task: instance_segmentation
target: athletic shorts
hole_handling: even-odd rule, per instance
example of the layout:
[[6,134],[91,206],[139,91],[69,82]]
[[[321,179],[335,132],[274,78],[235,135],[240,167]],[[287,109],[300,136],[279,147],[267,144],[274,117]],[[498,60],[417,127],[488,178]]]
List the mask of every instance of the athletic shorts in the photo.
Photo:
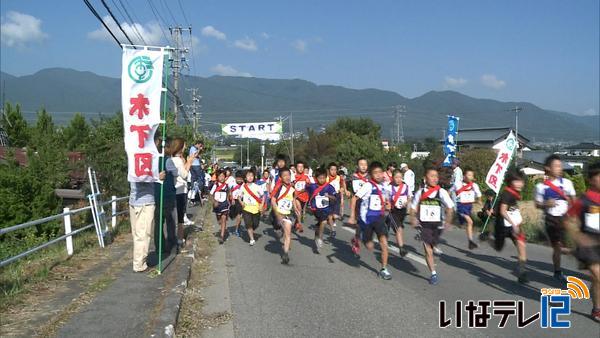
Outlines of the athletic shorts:
[[[597,264],[600,263],[600,244],[587,247],[577,247],[574,253],[574,256],[588,268],[593,264]],[[596,243],[600,243],[600,235],[592,234],[586,234],[593,238]]]
[[373,241],[373,236],[375,233],[378,237],[383,236],[387,237],[388,231],[385,221],[386,217],[384,216],[369,224],[365,224],[361,219],[359,223],[361,229],[362,239],[363,243],[365,243]]
[[184,223],[184,217],[186,212],[187,194],[177,194],[176,196],[177,216],[177,220],[179,224],[180,224]]
[[246,211],[242,211],[242,217],[244,221],[244,223],[247,229],[251,229],[255,230],[259,227],[260,221],[260,213],[258,213],[254,214]]
[[407,214],[407,209],[405,208],[399,209],[393,208],[390,213],[388,217],[386,219],[387,224],[391,230],[392,229],[395,233],[399,228],[404,228],[404,221]]
[[465,215],[469,216],[470,218],[472,211],[472,203],[457,203],[457,211],[459,222],[461,225],[466,224],[466,220],[464,216]]
[[495,245],[495,249],[498,251],[502,250],[505,243],[505,238],[509,238],[513,240],[513,242],[520,241],[525,242],[526,238],[525,234],[521,231],[518,235],[513,232],[513,226],[509,227],[503,226],[503,220],[501,224],[496,224],[494,229]]
[[225,202],[221,203],[217,206],[218,207],[213,208],[213,212],[218,216],[225,214],[226,216],[229,212],[229,203]]
[[425,224],[421,226],[421,240],[426,244],[434,246],[438,244],[443,229],[440,229],[437,225],[433,224]]
[[320,224],[322,222],[327,220],[329,213],[329,211],[328,210],[324,210],[316,209],[317,210],[313,210],[314,217],[317,219],[317,223]]
[[546,214],[545,217],[545,228],[550,241],[552,245],[559,243],[565,243],[565,235],[564,220],[564,216],[553,216]]
[[332,215],[340,215],[341,205],[341,194],[339,194],[338,193],[337,198],[333,204],[331,206],[329,214]]
[[241,204],[238,200],[235,200],[235,201],[231,207],[230,208],[229,213],[229,217],[232,219],[236,218],[236,217],[242,213],[243,208]]

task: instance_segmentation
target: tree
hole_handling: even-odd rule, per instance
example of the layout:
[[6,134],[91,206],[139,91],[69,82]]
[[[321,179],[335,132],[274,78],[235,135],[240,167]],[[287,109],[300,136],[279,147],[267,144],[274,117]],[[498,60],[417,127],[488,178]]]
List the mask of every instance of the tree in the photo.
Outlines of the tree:
[[8,101],[5,105],[5,114],[3,118],[0,122],[0,124],[7,134],[10,142],[10,146],[15,147],[25,147],[28,143],[30,138],[29,127],[27,122],[22,115],[20,106],[18,103],[14,108]]
[[63,129],[63,137],[68,150],[73,151],[82,150],[84,146],[87,142],[87,138],[89,137],[90,129],[86,121],[84,116],[80,113],[76,113],[71,120],[69,125]]

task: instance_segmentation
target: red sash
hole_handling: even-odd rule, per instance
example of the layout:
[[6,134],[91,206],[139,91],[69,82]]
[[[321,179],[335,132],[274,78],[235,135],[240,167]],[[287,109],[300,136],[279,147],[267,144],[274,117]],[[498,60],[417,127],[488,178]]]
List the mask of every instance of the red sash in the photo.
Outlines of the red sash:
[[516,197],[517,200],[521,200],[521,194],[517,191],[512,188],[507,186],[506,188],[505,186],[505,191],[507,191],[515,197]]
[[457,197],[461,193],[465,191],[471,190],[472,186],[473,186],[473,182],[469,182],[461,187],[460,189],[456,191],[456,193]]
[[217,188],[216,188],[214,193],[221,191],[223,188],[227,186],[227,183],[223,183],[222,185],[217,186]]
[[355,177],[363,181],[363,182],[367,182],[369,181],[365,178],[366,177],[362,175],[358,172],[356,172],[355,175]]
[[231,198],[233,201],[233,192],[241,188],[242,186],[242,184],[240,184],[236,186],[231,189]]
[[244,187],[247,193],[252,197],[260,204],[262,203],[262,199],[261,199],[249,188],[248,184],[244,184]]
[[390,175],[387,171],[385,173],[389,181],[391,182],[393,181],[393,177],[391,176]]
[[315,198],[328,184],[327,182],[326,184],[324,184],[320,186],[316,189],[311,197],[311,200]]
[[396,203],[401,195],[402,189],[404,186],[404,184],[402,182],[398,187],[398,189],[394,195],[393,198],[393,206],[397,205],[396,204]]
[[381,214],[383,215],[385,212],[385,202],[383,196],[383,194],[379,188],[377,183],[375,181],[371,180],[371,183],[375,188],[380,199],[381,203]]
[[562,189],[553,184],[550,180],[546,180],[542,183],[547,186],[551,189],[557,193],[564,199],[568,201],[568,198]]
[[588,199],[597,204],[600,204],[600,193],[592,190],[588,190],[585,194]]
[[[278,202],[286,196],[287,196],[288,193],[291,188],[291,185],[288,185],[286,188],[285,192],[284,193],[279,195],[280,196],[276,198],[276,202]],[[281,192],[281,189],[278,191]]]
[[421,201],[425,200],[426,199],[435,192],[440,190],[442,188],[438,185],[436,186],[431,188],[426,191],[421,195],[420,200]]

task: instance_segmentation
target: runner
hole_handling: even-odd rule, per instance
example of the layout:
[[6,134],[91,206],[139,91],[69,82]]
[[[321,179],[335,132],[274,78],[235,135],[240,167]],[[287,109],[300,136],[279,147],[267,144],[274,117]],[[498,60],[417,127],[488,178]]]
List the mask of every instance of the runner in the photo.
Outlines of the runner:
[[254,233],[260,223],[260,215],[264,198],[264,191],[258,184],[254,183],[255,177],[255,170],[247,170],[245,177],[245,183],[241,189],[242,193],[241,202],[243,209],[242,214],[249,238],[249,245],[254,246],[255,242]]
[[474,202],[477,201],[481,204],[481,191],[477,183],[474,182],[474,171],[467,167],[464,171],[464,177],[463,182],[459,183],[461,186],[455,186],[454,188],[457,200],[457,211],[459,222],[463,226],[466,222],[466,230],[468,241],[468,247],[470,251],[479,247],[473,240],[473,229],[472,208]]
[[448,192],[439,186],[439,178],[437,169],[431,167],[425,169],[425,187],[417,191],[412,201],[411,208],[411,220],[412,226],[421,226],[421,233],[420,237],[423,243],[427,264],[430,270],[431,274],[429,282],[432,286],[438,284],[439,280],[435,267],[433,252],[434,247],[438,244],[440,235],[445,226],[448,226],[452,219],[454,204]]
[[225,168],[226,178],[226,183],[228,184],[229,188],[233,188],[236,184],[236,180],[234,176],[231,168]]
[[[355,195],[362,201],[359,212],[359,224],[361,228],[362,238],[364,244],[369,251],[374,251],[373,233],[377,235],[381,249],[381,268],[378,276],[385,280],[389,280],[393,277],[387,269],[388,258],[387,229],[385,222],[386,214],[385,210],[389,208],[389,195],[383,184],[384,178],[384,173],[382,164],[378,162],[372,162],[369,168],[369,172],[370,178],[369,182],[365,183]],[[351,223],[356,222],[356,212],[353,212],[350,216]]]
[[387,170],[384,174],[384,184],[387,185],[391,184],[393,181],[393,173],[396,168],[397,168],[397,164],[396,162],[392,162],[388,164],[387,169]]
[[292,221],[290,217],[292,211],[294,198],[294,189],[291,183],[291,174],[289,169],[285,168],[280,168],[278,174],[279,174],[281,183],[277,187],[272,193],[271,202],[272,203],[275,220],[283,230],[283,245],[282,264],[289,264],[289,253],[291,242],[291,235]]
[[[357,168],[356,172],[352,175],[352,186],[353,194],[350,205],[351,210],[350,211],[351,214],[357,214],[357,210],[360,206],[362,202],[356,195],[356,194],[364,184],[368,182],[368,161],[364,158],[359,158],[357,161]],[[357,256],[360,256],[360,226],[355,226],[355,236],[351,239],[352,249],[353,253]],[[356,225],[356,222],[353,223],[347,222],[351,225]]]
[[311,183],[311,179],[305,174],[305,164],[301,161],[297,161],[296,166],[297,173],[294,178],[293,183],[295,190],[295,197],[294,202],[296,218],[295,223],[295,230],[301,233],[303,232],[303,227],[302,222],[304,218],[304,213],[306,204],[309,199],[308,191],[307,193],[306,188]]
[[517,172],[508,172],[505,181],[506,186],[498,197],[498,205],[495,212],[496,216],[494,248],[498,251],[502,250],[506,237],[511,238],[517,249],[518,255],[518,266],[517,270],[519,283],[527,283],[528,279],[526,271],[526,238],[521,226],[523,220],[518,205],[518,201],[521,200],[521,192],[524,185],[524,179],[521,173]]
[[323,244],[323,236],[325,225],[329,221],[329,217],[331,206],[335,200],[335,190],[327,181],[328,174],[326,170],[322,168],[317,168],[315,171],[315,179],[316,183],[312,183],[306,188],[307,192],[310,196],[309,204],[312,212],[317,221],[315,227],[315,250],[314,252],[318,254]]
[[402,170],[403,176],[403,182],[408,185],[409,189],[409,191],[412,195],[415,191],[415,175],[414,171],[410,169],[408,165],[405,163],[401,163],[400,168]]
[[566,284],[566,278],[562,272],[561,267],[561,253],[570,253],[565,247],[565,229],[564,220],[570,204],[573,198],[576,194],[574,187],[571,181],[562,177],[562,161],[558,155],[553,154],[546,158],[544,168],[547,176],[546,180],[536,185],[535,202],[537,207],[544,211],[545,219],[545,228],[549,239],[553,249],[553,254],[552,258],[554,269],[554,278]]
[[330,237],[335,239],[336,235],[336,220],[341,218],[341,206],[343,202],[344,198],[345,190],[345,182],[342,177],[338,175],[337,170],[337,166],[335,162],[331,162],[328,166],[328,182],[335,190],[335,196],[336,198],[330,210],[329,220],[330,230]]
[[393,183],[388,187],[391,200],[391,209],[389,217],[387,218],[389,226],[394,230],[399,250],[400,257],[406,256],[407,252],[404,246],[403,233],[404,225],[404,221],[407,214],[407,206],[410,205],[412,194],[408,185],[403,182],[403,174],[401,170],[397,169],[393,171]]
[[223,244],[226,239],[225,236],[225,232],[228,214],[230,205],[229,202],[229,193],[230,189],[225,181],[226,177],[225,171],[221,170],[216,171],[217,182],[212,187],[210,193],[210,199],[213,206],[213,210],[216,215],[218,222],[220,226],[220,231],[219,244]]
[[262,177],[258,180],[256,182],[257,185],[260,186],[263,192],[263,198],[262,209],[261,211],[264,217],[265,214],[269,215],[267,211],[270,206],[269,191],[269,182],[270,172],[267,168],[263,172]]
[[590,272],[592,279],[592,291],[591,293],[593,305],[591,316],[595,321],[600,322],[600,161],[590,165],[587,171],[588,189],[573,205],[568,212],[569,220],[567,223],[567,229],[571,238],[575,241],[576,248],[574,255]]
[[244,180],[244,175],[243,171],[239,170],[235,172],[235,184],[232,188],[230,185],[231,190],[230,197],[231,201],[231,205],[229,213],[229,217],[234,221],[234,234],[238,237],[240,237],[240,233],[239,228],[241,224],[242,210],[243,208],[241,203],[242,187]]

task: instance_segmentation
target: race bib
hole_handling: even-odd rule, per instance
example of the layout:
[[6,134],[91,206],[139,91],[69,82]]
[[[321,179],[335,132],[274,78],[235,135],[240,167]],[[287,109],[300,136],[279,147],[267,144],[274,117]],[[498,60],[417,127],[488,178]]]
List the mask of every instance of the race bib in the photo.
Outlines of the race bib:
[[317,208],[320,209],[327,208],[329,205],[329,198],[326,196],[322,196],[319,195],[315,196],[315,203]]
[[244,204],[249,205],[255,205],[259,204],[257,202],[252,196],[244,194],[243,199]]
[[459,195],[461,204],[462,203],[474,203],[475,201],[475,192],[472,190],[468,191],[464,191]]
[[299,181],[295,183],[295,187],[294,187],[296,191],[303,191],[305,190],[306,182],[304,181]]
[[419,208],[419,218],[421,222],[441,222],[441,206],[437,205],[433,205],[421,204]]
[[[521,225],[522,221],[523,221],[522,216],[519,209],[516,210],[511,211],[507,211],[507,213],[513,222],[516,223],[517,226]],[[505,227],[512,227],[512,225],[508,220],[504,219],[504,223]]]
[[375,211],[380,211],[382,210],[382,206],[380,197],[378,196],[371,196],[369,200],[369,209]]
[[291,211],[292,207],[292,201],[288,199],[281,199],[278,203],[277,201],[277,206],[280,211]]
[[565,200],[559,199],[561,200],[555,200],[555,206],[550,210],[551,214],[555,215],[556,216],[561,216],[567,213],[568,209],[568,202]]
[[335,189],[336,193],[339,192],[340,189],[340,185],[339,180],[336,179],[336,180],[330,182],[329,184]]
[[240,196],[242,192],[240,189],[236,189],[238,190],[233,191],[232,195],[233,199],[238,199]]
[[397,209],[401,209],[405,207],[407,203],[407,199],[408,200],[407,196],[401,195],[398,199],[395,204],[395,208]]
[[594,232],[600,232],[600,213],[586,213],[585,216],[585,224],[584,226],[585,228]]
[[227,197],[227,193],[222,191],[218,191],[220,192],[215,192],[214,197],[216,201],[220,203],[225,202]]
[[355,193],[359,191],[364,185],[367,182],[365,182],[361,180],[353,180],[352,182],[353,190]]

